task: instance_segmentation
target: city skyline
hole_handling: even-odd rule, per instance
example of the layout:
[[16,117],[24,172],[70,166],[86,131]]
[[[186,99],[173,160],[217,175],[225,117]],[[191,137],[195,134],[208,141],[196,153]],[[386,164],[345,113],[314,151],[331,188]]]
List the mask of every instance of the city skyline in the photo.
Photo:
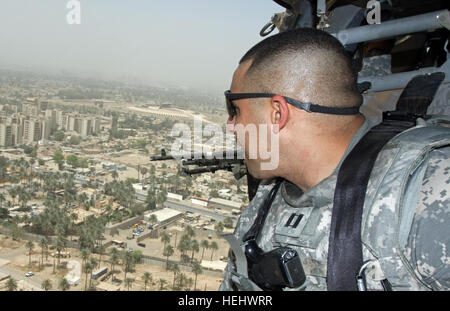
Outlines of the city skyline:
[[50,73],[59,73],[66,72],[78,76],[90,78],[133,81],[161,86],[172,86],[219,91],[228,88],[234,70],[240,58],[249,48],[262,39],[259,35],[259,31],[270,19],[273,14],[285,10],[272,1],[180,1],[138,1],[128,2],[99,0],[95,1],[81,1],[81,25],[69,25],[65,19],[70,10],[66,8],[67,1],[49,0],[37,3],[23,0],[15,1],[3,1],[0,13],[0,37],[4,43],[0,53],[0,68],[5,69]]

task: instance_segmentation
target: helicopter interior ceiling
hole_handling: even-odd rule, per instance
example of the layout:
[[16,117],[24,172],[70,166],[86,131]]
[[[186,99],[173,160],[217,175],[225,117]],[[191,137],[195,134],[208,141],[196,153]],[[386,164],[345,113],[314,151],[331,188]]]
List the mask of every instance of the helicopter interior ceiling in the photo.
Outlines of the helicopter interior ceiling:
[[[444,28],[430,32],[415,33],[387,39],[359,44],[358,49],[351,49],[356,57],[367,57],[386,54],[391,54],[391,72],[396,73],[414,70],[427,67],[440,67],[447,59],[447,52],[444,48],[449,38],[450,32]],[[450,9],[450,1],[440,0],[378,0],[381,4],[381,22],[433,12],[445,9]],[[339,7],[351,4],[365,9],[369,0],[326,0],[327,13],[328,13]],[[300,3],[307,1],[311,2],[311,6],[315,9],[317,1],[313,0],[272,0],[291,12],[301,15],[301,12],[297,12],[295,8],[300,8]],[[366,19],[363,19],[361,25],[367,25]]]

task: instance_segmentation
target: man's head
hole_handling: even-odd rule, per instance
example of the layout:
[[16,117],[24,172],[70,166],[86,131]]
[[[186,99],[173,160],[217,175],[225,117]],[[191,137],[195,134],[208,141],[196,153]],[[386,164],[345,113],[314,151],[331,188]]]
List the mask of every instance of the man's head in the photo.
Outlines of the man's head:
[[[312,148],[317,140],[332,135],[344,135],[347,131],[350,123],[362,116],[340,116],[317,113],[310,113],[299,109],[287,103],[284,96],[318,105],[330,107],[359,107],[363,100],[357,89],[357,78],[352,66],[352,61],[339,41],[325,32],[313,29],[297,29],[272,36],[262,41],[249,50],[240,61],[239,65],[233,77],[230,93],[270,93],[279,94],[271,98],[244,99],[233,101],[238,113],[233,119],[228,121],[229,124],[267,124],[271,129],[276,124],[280,132],[280,167],[274,170],[264,172],[258,169],[259,159],[246,161],[252,175],[259,178],[268,178],[281,175],[292,166],[292,162],[298,162],[302,158],[308,157],[321,147]],[[297,153],[297,159],[287,159]],[[248,142],[237,142],[248,147]],[[291,150],[295,144],[295,151]]]

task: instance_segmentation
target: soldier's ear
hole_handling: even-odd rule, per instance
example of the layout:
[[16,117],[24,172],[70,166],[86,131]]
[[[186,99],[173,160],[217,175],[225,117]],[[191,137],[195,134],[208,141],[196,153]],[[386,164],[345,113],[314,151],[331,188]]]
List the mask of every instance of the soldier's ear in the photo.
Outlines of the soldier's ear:
[[289,118],[289,109],[288,104],[283,96],[277,95],[276,95],[272,97],[271,102],[271,120],[273,125],[277,124],[280,131],[283,129],[287,122]]

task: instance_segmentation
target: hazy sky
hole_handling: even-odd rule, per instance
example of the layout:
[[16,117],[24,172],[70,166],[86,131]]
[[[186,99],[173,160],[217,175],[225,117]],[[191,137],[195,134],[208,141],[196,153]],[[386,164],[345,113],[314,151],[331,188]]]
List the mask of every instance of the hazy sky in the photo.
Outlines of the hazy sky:
[[229,87],[231,77],[239,59],[249,48],[262,39],[258,32],[274,13],[285,10],[271,0],[81,0],[81,25],[68,25],[66,17],[70,10],[66,8],[68,0],[0,0],[0,68],[35,70],[58,72],[65,70],[86,76],[95,76],[103,78],[136,77],[146,82],[156,82],[170,83],[174,85],[207,88],[214,90],[222,90]]

